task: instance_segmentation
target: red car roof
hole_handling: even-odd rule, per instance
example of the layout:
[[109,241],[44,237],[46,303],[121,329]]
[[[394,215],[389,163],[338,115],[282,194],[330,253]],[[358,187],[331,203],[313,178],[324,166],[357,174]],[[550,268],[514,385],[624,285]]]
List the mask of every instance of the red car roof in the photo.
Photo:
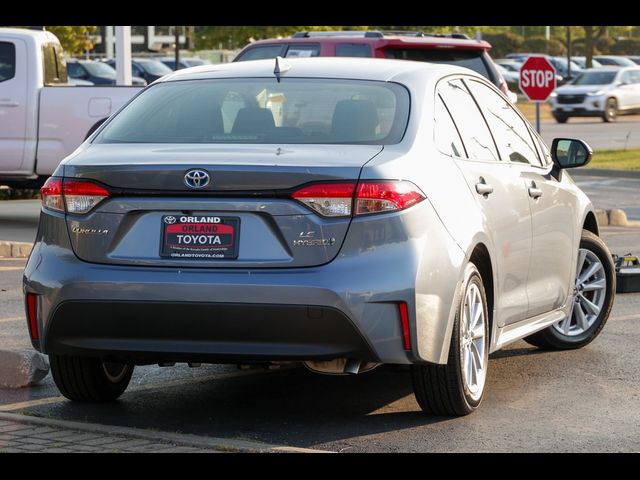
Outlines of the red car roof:
[[491,45],[485,41],[479,41],[471,39],[462,39],[442,37],[415,37],[390,35],[380,38],[345,36],[318,37],[298,38],[288,37],[290,38],[258,40],[245,47],[251,46],[273,44],[325,44],[348,43],[370,44],[375,47],[400,46],[404,47],[429,48],[452,48],[470,50],[487,50],[491,49]]

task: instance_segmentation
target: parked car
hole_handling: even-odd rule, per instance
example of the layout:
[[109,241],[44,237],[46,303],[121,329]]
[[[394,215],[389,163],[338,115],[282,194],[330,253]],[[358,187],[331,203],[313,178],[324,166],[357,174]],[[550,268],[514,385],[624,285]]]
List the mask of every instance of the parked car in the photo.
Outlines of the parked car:
[[640,66],[640,56],[627,56],[627,58],[628,58],[636,64],[639,64]]
[[[582,56],[571,56],[571,61],[578,65],[581,69],[583,69],[587,68],[586,65],[586,57]],[[592,68],[604,66],[601,63],[596,60],[597,59],[592,58]]]
[[95,84],[92,82],[80,79],[73,78],[69,76],[68,78],[68,82],[70,85],[83,86],[92,86]]
[[550,95],[550,102],[552,109],[552,114],[558,123],[565,123],[570,117],[601,117],[606,122],[613,122],[619,115],[640,112],[640,66],[622,68],[612,67],[603,67],[584,70],[572,83],[559,87]]
[[[132,58],[132,76],[143,78],[147,83],[151,83],[165,75],[172,73],[172,70],[161,62],[157,60],[149,58]],[[115,59],[110,59],[105,62],[112,67],[115,68]]]
[[54,382],[68,399],[91,402],[113,400],[125,391],[135,364],[186,362],[302,362],[313,371],[330,374],[357,374],[383,363],[411,365],[415,396],[425,413],[464,416],[479,407],[485,389],[489,353],[522,338],[537,346],[552,350],[581,348],[601,332],[614,300],[615,278],[611,255],[599,236],[593,204],[563,170],[588,163],[592,151],[581,140],[557,139],[550,151],[521,114],[489,80],[465,68],[408,61],[356,58],[290,58],[180,70],[154,83],[110,119],[62,164],[42,188],[43,207],[36,241],[24,273],[27,319],[34,348],[49,355]]
[[[102,62],[87,60],[81,60],[71,59],[66,61],[67,65],[68,76],[73,79],[84,80],[96,85],[115,85],[117,76],[115,69],[106,63]],[[132,79],[132,85],[137,86],[146,86],[147,82],[142,78],[133,76]]]
[[495,58],[494,63],[501,66],[507,70],[510,71],[515,72],[519,72],[521,68],[523,63],[516,60],[510,59],[506,58],[508,59],[496,59]]
[[519,70],[515,71],[513,70],[509,70],[501,64],[496,63],[496,67],[508,84],[518,85],[520,76]]
[[508,86],[489,55],[491,45],[485,41],[476,41],[463,34],[429,34],[413,31],[311,31],[295,33],[291,38],[262,40],[254,42],[248,45],[235,57],[234,62],[280,57],[315,57],[319,56],[388,58],[451,64],[468,68],[477,72],[486,77],[515,103],[517,96],[508,90]]
[[636,63],[627,57],[615,55],[597,55],[592,57],[597,61],[603,66],[608,66],[631,67],[636,66]]
[[[195,57],[180,57],[179,61],[180,65],[180,68],[187,68],[191,67],[204,65],[212,63],[207,60],[202,59]],[[156,58],[172,70],[175,70],[175,57],[162,57],[163,58]]]
[[63,49],[55,35],[49,32],[24,29],[0,28],[0,185],[8,185],[17,188],[38,188],[54,170],[62,159],[68,155],[110,115],[139,91],[140,87],[123,87],[97,86],[90,88],[79,88],[69,83]]
[[[524,63],[525,60],[531,56],[541,56],[546,58],[551,63],[560,79],[557,78],[557,83],[564,83],[575,77],[582,69],[582,68],[573,61],[569,64],[566,58],[562,57],[555,57],[543,54],[535,53],[512,53],[506,55],[506,58],[512,60]],[[569,67],[570,65],[571,73],[569,73]]]

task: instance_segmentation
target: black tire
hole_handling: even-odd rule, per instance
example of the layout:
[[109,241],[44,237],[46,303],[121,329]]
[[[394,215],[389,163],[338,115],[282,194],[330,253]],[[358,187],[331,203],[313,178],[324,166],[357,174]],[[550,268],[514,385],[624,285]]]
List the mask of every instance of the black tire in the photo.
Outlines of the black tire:
[[603,305],[592,326],[579,335],[571,336],[565,335],[557,330],[553,325],[523,339],[527,342],[544,350],[562,350],[582,348],[594,340],[602,330],[608,318],[614,302],[616,286],[615,269],[610,252],[604,242],[597,236],[591,232],[583,230],[580,248],[589,250],[597,256],[605,271],[606,287]]
[[612,98],[608,98],[605,103],[605,109],[602,116],[604,122],[608,123],[613,122],[616,120],[618,113],[618,108],[616,99]]
[[60,355],[49,355],[52,376],[60,392],[68,399],[83,402],[106,402],[115,400],[125,391],[129,383],[134,369],[133,365],[104,362],[98,358]]
[[[456,311],[450,344],[448,361],[446,365],[424,364],[411,365],[411,370],[414,393],[417,401],[423,411],[428,414],[443,416],[463,416],[471,413],[479,407],[483,397],[486,380],[486,371],[488,363],[489,337],[489,323],[490,319],[488,313],[486,295],[482,279],[474,263],[469,263],[466,268],[461,293],[460,301]],[[471,285],[476,285],[479,291],[483,308],[485,313],[484,324],[485,345],[484,354],[484,365],[485,375],[480,393],[474,396],[470,393],[464,382],[462,370],[463,366],[463,352],[461,344],[461,330],[462,312],[465,305],[466,294]]]
[[554,113],[552,114],[557,123],[559,123],[563,124],[567,122],[569,118],[567,115],[558,113]]

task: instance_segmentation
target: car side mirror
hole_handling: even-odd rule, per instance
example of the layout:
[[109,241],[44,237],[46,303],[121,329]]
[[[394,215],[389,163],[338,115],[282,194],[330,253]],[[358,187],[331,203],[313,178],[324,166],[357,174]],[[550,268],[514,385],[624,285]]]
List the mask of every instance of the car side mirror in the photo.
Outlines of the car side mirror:
[[562,138],[557,138],[552,141],[551,154],[554,165],[559,170],[570,168],[582,167],[589,163],[592,157],[593,152],[590,146],[582,140]]

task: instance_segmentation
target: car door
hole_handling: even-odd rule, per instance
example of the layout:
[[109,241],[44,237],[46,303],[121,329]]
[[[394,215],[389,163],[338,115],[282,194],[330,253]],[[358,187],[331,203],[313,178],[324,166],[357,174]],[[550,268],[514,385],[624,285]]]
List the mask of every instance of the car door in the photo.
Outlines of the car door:
[[640,69],[636,70],[632,70],[629,72],[631,81],[630,89],[632,90],[633,101],[632,102],[632,109],[636,110],[640,109]]
[[526,318],[528,307],[526,284],[531,246],[531,220],[526,190],[518,174],[509,163],[501,160],[496,145],[481,111],[486,107],[482,103],[479,108],[462,79],[450,77],[440,82],[438,92],[457,127],[465,148],[464,156],[458,156],[455,160],[480,208],[486,233],[492,243],[488,246],[496,264],[496,284],[495,307],[499,326],[519,321]]
[[27,51],[25,42],[19,39],[8,39],[0,43],[0,150],[1,154],[0,163],[0,169],[5,172],[16,171],[20,169],[24,159],[28,114],[28,90],[27,67],[26,63]]
[[631,71],[621,72],[617,80],[620,84],[617,88],[618,95],[618,110],[625,110],[633,108],[635,104],[634,92],[636,88],[632,81]]
[[509,102],[489,87],[479,82],[473,80],[468,83],[473,94],[485,107],[484,112],[497,144],[502,159],[509,162],[514,175],[519,178],[530,212],[532,237],[527,279],[528,318],[559,308],[566,300],[571,277],[573,230],[575,223],[575,213],[571,196],[554,177],[550,175],[551,166],[547,150],[541,154],[541,147],[528,124]]

